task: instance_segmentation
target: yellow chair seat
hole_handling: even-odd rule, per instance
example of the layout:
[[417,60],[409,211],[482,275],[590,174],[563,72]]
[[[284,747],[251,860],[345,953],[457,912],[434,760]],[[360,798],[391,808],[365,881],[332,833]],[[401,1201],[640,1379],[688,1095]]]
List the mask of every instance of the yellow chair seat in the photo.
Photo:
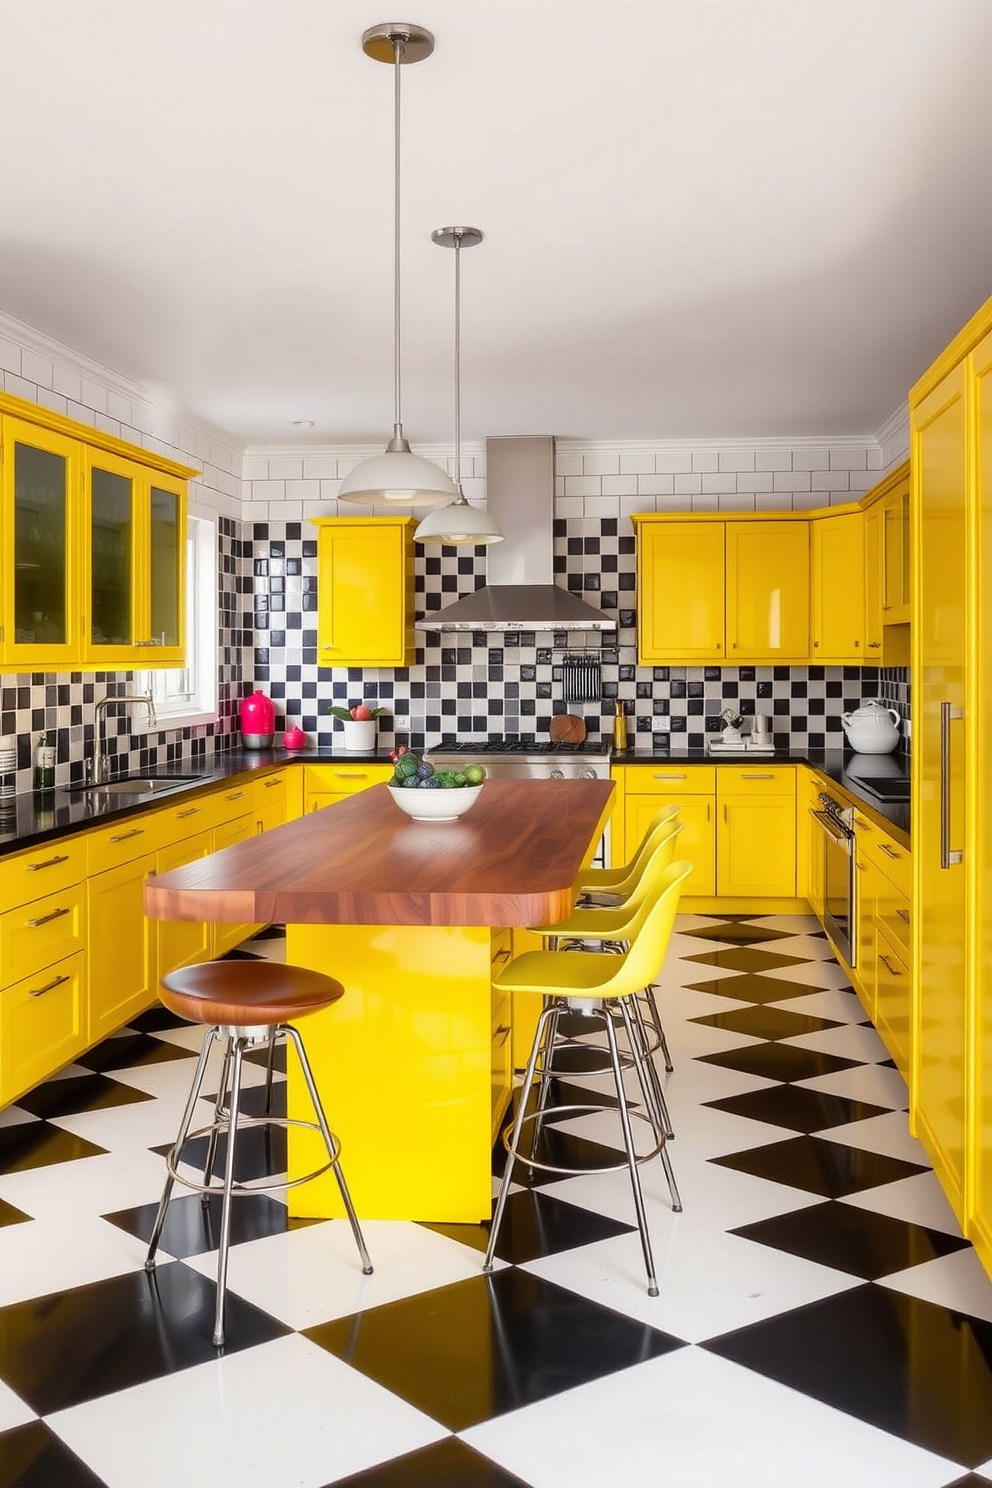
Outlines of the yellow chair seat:
[[645,911],[659,891],[665,873],[674,859],[678,836],[683,830],[683,824],[668,820],[653,835],[654,841],[639,870],[633,891],[619,906],[607,908],[576,908],[566,920],[533,928],[541,935],[562,938],[613,940],[628,940],[643,918]]
[[618,867],[602,868],[586,868],[576,888],[578,893],[606,893],[622,899],[627,897],[634,887],[647,856],[654,844],[655,835],[678,815],[678,806],[666,805],[657,812],[649,824],[634,855],[624,864]]

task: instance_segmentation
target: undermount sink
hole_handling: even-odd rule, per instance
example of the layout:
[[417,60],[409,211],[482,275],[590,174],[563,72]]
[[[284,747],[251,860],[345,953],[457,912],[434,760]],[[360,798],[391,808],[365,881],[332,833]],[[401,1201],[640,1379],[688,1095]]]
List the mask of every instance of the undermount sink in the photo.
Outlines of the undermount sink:
[[134,776],[75,788],[86,794],[111,795],[141,795],[160,792],[171,789],[181,784],[194,782],[204,778],[198,775],[184,775],[176,774],[165,776]]

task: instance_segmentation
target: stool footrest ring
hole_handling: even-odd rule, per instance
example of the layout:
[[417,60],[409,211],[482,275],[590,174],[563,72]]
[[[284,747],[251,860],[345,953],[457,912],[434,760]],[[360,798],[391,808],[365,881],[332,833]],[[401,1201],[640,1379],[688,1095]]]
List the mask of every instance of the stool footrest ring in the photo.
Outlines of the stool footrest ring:
[[[605,1166],[567,1166],[543,1161],[513,1146],[511,1140],[513,1128],[512,1124],[503,1129],[502,1140],[506,1151],[527,1167],[551,1173],[569,1176],[579,1176],[589,1174],[604,1174],[628,1170],[627,1160]],[[557,1105],[525,1116],[520,1127],[521,1138],[526,1128],[536,1126],[535,1146],[541,1134],[546,1118],[595,1114],[602,1114],[602,1107],[595,1105]],[[639,1164],[647,1162],[657,1156],[665,1146],[666,1139],[663,1133],[649,1152],[635,1155],[635,1161]],[[629,1111],[629,1117],[644,1122],[654,1130],[654,1125],[649,1116],[640,1111]]]
[[[341,1143],[332,1131],[330,1135],[333,1154],[324,1164],[303,1176],[292,1179],[263,1179],[233,1182],[231,1190],[233,1194],[262,1194],[276,1190],[287,1190],[310,1181],[331,1169],[340,1157]],[[309,1130],[321,1135],[320,1126],[315,1122],[279,1116],[261,1117],[238,1116],[238,1133],[249,1127],[277,1126],[286,1129],[293,1127]],[[172,1153],[168,1153],[165,1160],[168,1173],[173,1180],[186,1188],[204,1195],[224,1195],[224,1182],[201,1183],[181,1173],[173,1161]],[[215,1133],[219,1136],[229,1134],[230,1128],[228,1122],[218,1122],[188,1133],[183,1145]],[[175,1163],[183,1161],[181,1151]]]

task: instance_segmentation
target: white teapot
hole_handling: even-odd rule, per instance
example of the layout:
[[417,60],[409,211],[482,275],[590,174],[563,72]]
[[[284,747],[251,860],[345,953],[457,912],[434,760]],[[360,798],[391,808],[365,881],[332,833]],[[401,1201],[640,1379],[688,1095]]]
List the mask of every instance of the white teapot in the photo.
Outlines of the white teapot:
[[842,722],[850,747],[858,753],[882,754],[892,752],[898,746],[900,717],[896,709],[889,707],[877,700],[871,700],[852,712],[842,715]]

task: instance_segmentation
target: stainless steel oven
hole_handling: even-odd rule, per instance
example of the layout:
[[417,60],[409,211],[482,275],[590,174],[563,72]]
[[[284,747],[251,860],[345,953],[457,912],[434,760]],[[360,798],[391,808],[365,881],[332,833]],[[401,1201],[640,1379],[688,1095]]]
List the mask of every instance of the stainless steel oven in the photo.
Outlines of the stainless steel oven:
[[822,853],[823,910],[822,924],[836,951],[852,970],[856,965],[856,918],[855,895],[856,891],[854,809],[822,791],[819,795],[819,809],[810,808],[814,826],[814,850]]

